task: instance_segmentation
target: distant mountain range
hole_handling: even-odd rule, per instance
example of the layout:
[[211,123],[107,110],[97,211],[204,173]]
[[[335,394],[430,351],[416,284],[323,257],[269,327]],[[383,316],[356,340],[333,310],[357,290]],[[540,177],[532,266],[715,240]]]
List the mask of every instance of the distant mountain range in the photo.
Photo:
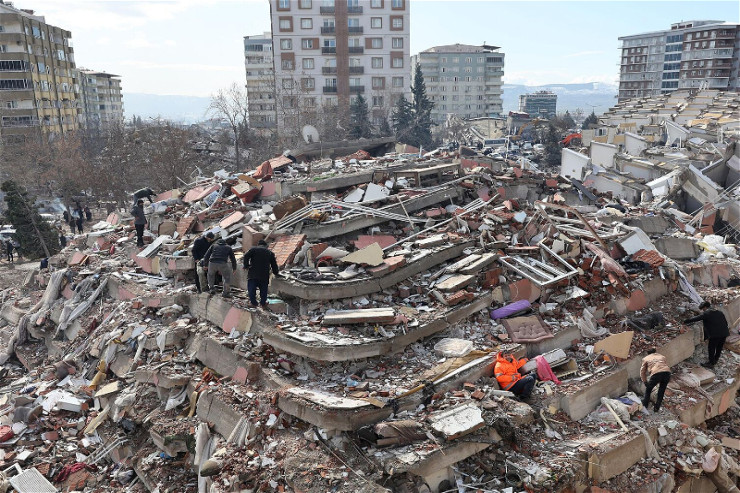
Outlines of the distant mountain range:
[[[617,86],[603,83],[594,82],[579,84],[551,84],[539,86],[504,84],[503,107],[505,112],[518,110],[519,96],[526,93],[544,90],[552,91],[558,95],[557,108],[559,113],[568,110],[572,112],[580,107],[588,115],[592,109],[598,114],[602,113],[616,103]],[[135,115],[144,119],[161,117],[165,119],[187,123],[192,123],[204,120],[210,101],[210,97],[200,97],[169,95],[164,96],[139,93],[124,93],[124,101],[125,115],[128,120]]]
[[544,90],[550,91],[557,94],[557,108],[558,114],[567,110],[573,113],[578,107],[582,109],[586,115],[591,113],[592,109],[598,114],[602,113],[616,104],[616,97],[619,88],[615,85],[596,82],[591,83],[571,84],[551,84],[539,86],[533,86],[509,84],[503,84],[503,107],[505,112],[518,110],[519,104],[519,95]]

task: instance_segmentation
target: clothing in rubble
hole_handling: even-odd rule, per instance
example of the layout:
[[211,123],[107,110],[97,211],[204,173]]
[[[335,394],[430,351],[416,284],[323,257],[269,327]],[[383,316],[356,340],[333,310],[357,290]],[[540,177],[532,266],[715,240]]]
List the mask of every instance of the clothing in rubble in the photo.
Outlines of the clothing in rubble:
[[671,374],[670,368],[665,357],[661,354],[656,353],[654,349],[650,349],[648,355],[643,358],[640,373],[641,379],[646,385],[645,394],[642,401],[644,407],[647,408],[649,404],[652,391],[657,384],[658,386],[658,392],[653,411],[658,412],[661,406],[666,388],[670,380]]
[[267,244],[264,240],[260,240],[257,246],[252,247],[244,256],[244,269],[248,269],[248,291],[250,302],[253,306],[257,306],[256,292],[259,287],[260,293],[260,305],[265,308],[268,294],[270,271],[277,275],[279,271],[275,255],[272,251],[267,248]]
[[[226,297],[230,296],[230,287],[232,275],[237,266],[235,256],[232,248],[222,239],[220,239],[209,248],[204,257],[203,262],[207,269],[207,278],[209,290],[212,294],[215,292],[215,284],[216,274],[220,274],[223,282],[223,295]],[[229,260],[232,266],[227,265]]]
[[685,320],[683,324],[689,324],[699,321],[703,321],[704,335],[704,340],[708,340],[708,361],[702,366],[710,367],[714,366],[719,360],[726,339],[729,335],[729,326],[726,317],[721,311],[711,308],[710,302],[704,302],[698,307],[705,311],[697,316]]
[[501,388],[511,392],[523,398],[529,397],[535,385],[535,378],[530,375],[523,376],[518,370],[529,360],[525,358],[518,360],[512,355],[505,355],[500,352],[497,356],[494,372],[496,378]]

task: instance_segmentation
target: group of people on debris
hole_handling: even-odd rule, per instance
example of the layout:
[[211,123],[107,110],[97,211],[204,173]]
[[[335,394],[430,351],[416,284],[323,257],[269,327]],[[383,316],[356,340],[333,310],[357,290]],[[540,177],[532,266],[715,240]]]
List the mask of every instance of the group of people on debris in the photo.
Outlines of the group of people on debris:
[[[684,320],[684,325],[702,321],[704,326],[704,340],[708,341],[708,361],[701,364],[704,368],[713,368],[718,362],[726,340],[729,335],[729,324],[723,312],[712,307],[710,302],[704,301],[699,306],[702,313]],[[536,383],[536,376],[529,374],[523,375],[520,370],[527,362],[526,358],[518,359],[512,354],[498,353],[494,369],[494,375],[501,389],[511,392],[521,399],[529,399]],[[671,371],[669,363],[664,355],[657,353],[656,348],[648,348],[648,354],[643,358],[640,373],[640,377],[645,386],[645,391],[642,403],[646,410],[651,402],[651,394],[657,385],[658,389],[653,409],[654,412],[659,412],[667,386],[671,377]]]
[[79,234],[83,233],[83,223],[86,221],[92,221],[92,212],[89,206],[85,204],[84,209],[78,200],[73,208],[71,214],[66,208],[63,214],[64,222],[69,225],[71,234],[75,235],[75,231]]
[[[223,239],[216,240],[214,232],[208,232],[193,242],[192,255],[196,263],[197,274],[196,279],[196,287],[200,293],[207,289],[210,294],[215,294],[216,275],[220,275],[222,280],[222,297],[227,298],[231,297],[231,290],[232,275],[236,272],[237,264],[233,248]],[[280,272],[274,253],[268,249],[266,240],[259,240],[257,244],[249,249],[243,257],[243,268],[247,270],[247,289],[250,302],[252,306],[266,308],[270,275],[271,271],[275,276]],[[259,305],[256,296],[258,288],[260,296]]]

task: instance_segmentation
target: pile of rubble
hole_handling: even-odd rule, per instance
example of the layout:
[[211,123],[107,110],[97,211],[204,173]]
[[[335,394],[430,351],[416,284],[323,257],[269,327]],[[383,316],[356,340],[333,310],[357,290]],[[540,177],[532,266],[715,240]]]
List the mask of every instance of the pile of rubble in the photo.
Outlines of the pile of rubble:
[[[647,201],[634,205],[570,177],[541,173],[482,156],[390,154],[375,158],[361,150],[342,159],[301,161],[283,155],[240,175],[223,172],[158,196],[147,209],[146,247],[136,248],[132,221],[124,212],[113,212],[50,261],[51,269],[29,271],[23,284],[5,287],[0,310],[0,461],[6,483],[19,491],[441,491],[470,489],[497,492],[546,491],[693,491],[733,469],[739,452],[737,329],[719,363],[712,371],[697,366],[705,358],[700,328],[681,324],[704,298],[722,307],[734,329],[740,314],[735,246],[716,234],[722,220],[707,207],[690,216],[677,205]],[[231,299],[195,291],[191,242],[208,231],[228,241],[240,257],[262,238],[268,241],[282,272],[271,281],[267,310],[249,308],[244,270],[237,269]],[[538,381],[532,396],[524,401],[499,387],[492,370],[499,353],[532,358],[542,355],[555,378]],[[674,374],[660,414],[650,414],[641,407],[640,360],[651,346],[666,356]],[[716,473],[704,473],[700,465],[712,449],[722,461]],[[534,358],[521,371],[538,373]]]

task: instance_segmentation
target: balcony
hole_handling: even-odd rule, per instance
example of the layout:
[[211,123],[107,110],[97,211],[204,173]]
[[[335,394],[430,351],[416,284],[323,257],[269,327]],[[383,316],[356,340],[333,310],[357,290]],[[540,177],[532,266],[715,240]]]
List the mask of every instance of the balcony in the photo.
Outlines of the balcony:
[[349,67],[349,73],[352,74],[364,74],[364,67],[360,66],[356,66],[352,67],[353,66]]
[[363,32],[363,27],[361,26],[349,26],[348,29],[349,34],[362,34]]
[[323,92],[324,94],[328,94],[337,93],[337,87],[335,86],[324,86],[323,88]]
[[331,15],[335,14],[335,7],[333,6],[321,6],[320,9],[320,14],[331,14]]
[[337,72],[337,68],[335,67],[322,67],[322,74],[325,75],[329,75],[336,74]]
[[361,85],[350,85],[349,88],[350,93],[363,93],[365,88]]
[[348,6],[347,10],[348,14],[362,14],[363,12],[363,7],[361,6]]
[[39,119],[28,118],[4,117],[2,120],[2,127],[32,127],[39,126]]
[[348,50],[349,54],[363,54],[364,52],[364,48],[360,46],[355,46],[357,47],[349,47]]
[[335,26],[322,26],[321,29],[321,34],[335,34],[336,30]]
[[323,48],[322,46],[322,54],[336,54],[336,47],[328,47],[324,46]]

